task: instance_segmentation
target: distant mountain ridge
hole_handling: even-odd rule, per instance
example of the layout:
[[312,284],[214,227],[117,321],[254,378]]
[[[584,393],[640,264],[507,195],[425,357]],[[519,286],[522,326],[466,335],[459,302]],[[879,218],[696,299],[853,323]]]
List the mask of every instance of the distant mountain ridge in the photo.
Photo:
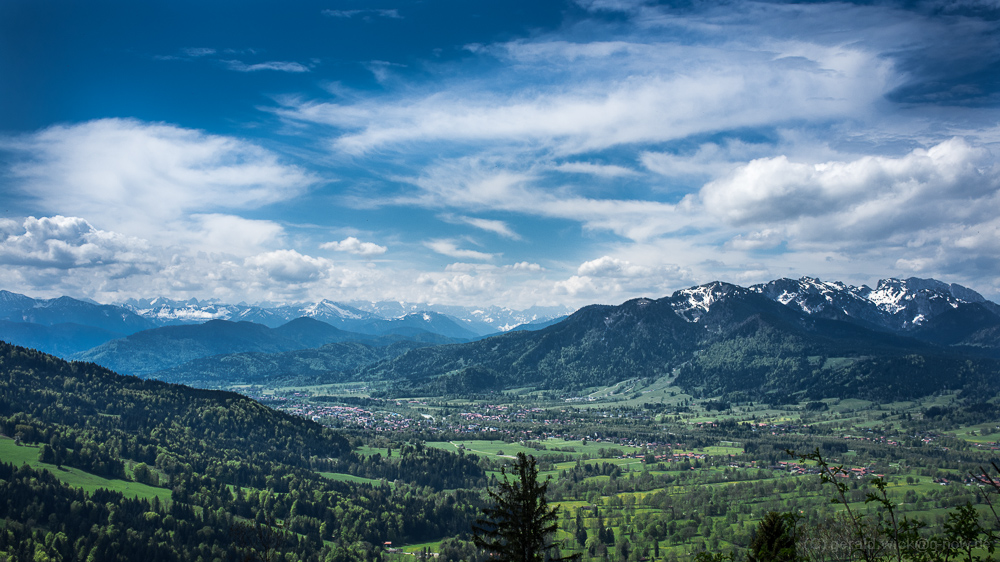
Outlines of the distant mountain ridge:
[[521,311],[503,307],[469,307],[393,301],[353,301],[346,303],[324,300],[313,303],[272,305],[222,304],[194,299],[179,301],[160,297],[151,299],[130,299],[120,305],[159,326],[203,322],[214,319],[255,322],[273,328],[300,317],[311,317],[341,328],[357,332],[374,334],[392,332],[392,322],[413,327],[422,323],[421,329],[452,337],[469,339],[509,330],[519,325],[545,321],[565,315],[573,310],[567,307],[534,307]]
[[[48,334],[65,350],[84,335],[92,339],[115,335],[92,326],[27,323],[22,319],[52,320],[51,310],[92,311],[96,318],[151,322],[143,315],[157,307],[159,318],[225,313],[245,318],[266,314],[272,323],[286,313],[298,319],[272,328],[244,321],[213,320],[204,324],[164,326],[106,342],[72,356],[133,374],[163,376],[177,380],[226,382],[212,375],[214,370],[236,374],[243,368],[257,380],[271,372],[289,376],[297,369],[316,382],[382,381],[398,391],[431,394],[474,392],[529,387],[575,392],[624,380],[667,377],[693,394],[755,397],[846,395],[893,399],[950,388],[991,392],[1000,385],[1000,307],[972,289],[931,279],[884,279],[873,288],[803,277],[743,287],[719,281],[682,289],[660,299],[637,298],[617,306],[591,305],[555,323],[544,320],[482,339],[466,328],[471,324],[441,313],[422,311],[384,318],[359,306],[381,307],[381,314],[402,312],[405,302],[353,306],[328,301],[293,307],[256,308],[242,305],[223,310],[203,303],[148,302],[149,308],[128,310],[64,298],[38,304],[28,297],[0,291],[0,311],[13,319],[0,324],[0,339],[40,341]],[[387,350],[373,340],[388,336],[412,342]],[[297,353],[326,345],[322,352]]]
[[588,306],[554,325],[532,332],[512,332],[468,344],[412,350],[396,358],[360,368],[356,378],[388,381],[399,391],[428,395],[525,386],[575,391],[628,379],[669,377],[688,391],[700,395],[737,395],[772,400],[776,397],[842,395],[889,400],[950,388],[996,392],[1000,387],[1000,315],[997,306],[971,289],[924,279],[882,280],[875,289],[804,279],[782,279],[746,288],[720,281],[683,289],[661,299],[635,299],[618,306]]
[[276,353],[307,348],[305,344],[284,336],[280,330],[249,322],[232,322],[224,320],[212,320],[203,324],[167,326],[144,331],[119,339],[115,339],[73,356],[73,359],[99,364],[121,374],[144,375],[203,357],[228,353],[253,351],[267,353]]
[[495,307],[484,308],[430,305],[396,302],[359,302],[347,304],[326,300],[308,304],[272,305],[223,304],[195,299],[180,301],[160,297],[149,299],[132,299],[120,305],[99,304],[69,297],[37,299],[0,289],[0,340],[33,348],[65,358],[94,357],[80,354],[106,343],[144,331],[164,327],[202,324],[214,320],[249,322],[275,329],[299,318],[311,318],[344,331],[372,336],[396,335],[429,342],[424,334],[437,334],[449,340],[471,340],[512,328],[522,321],[547,321],[569,310],[559,307],[535,308],[524,311]]
[[65,296],[51,299],[36,299],[0,289],[0,340],[36,349],[63,357],[67,357],[108,341],[148,329],[156,327],[155,323],[124,308],[112,305],[102,305]]
[[1000,306],[987,300],[977,292],[957,284],[947,284],[936,280],[915,278],[880,280],[875,289],[865,286],[856,287],[837,282],[823,282],[816,278],[804,277],[797,280],[785,278],[750,287],[749,290],[757,292],[788,306],[794,307],[811,316],[816,315],[833,318],[845,318],[878,326],[895,331],[916,329],[929,320],[962,304],[980,303],[995,314],[1000,314]]
[[35,299],[0,289],[0,319],[15,322],[24,322],[48,326],[71,323],[86,326],[91,326],[119,334],[129,334],[155,327],[155,323],[127,309],[118,306],[97,304],[64,296],[51,299]]

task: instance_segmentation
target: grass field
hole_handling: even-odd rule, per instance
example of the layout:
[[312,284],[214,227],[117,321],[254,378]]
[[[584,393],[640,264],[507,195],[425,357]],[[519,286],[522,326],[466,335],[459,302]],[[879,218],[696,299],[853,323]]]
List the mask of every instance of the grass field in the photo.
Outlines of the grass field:
[[493,441],[481,440],[426,442],[427,446],[455,452],[461,445],[465,447],[465,452],[487,457],[506,457],[513,458],[520,452],[543,459],[546,454],[567,455],[575,457],[581,457],[585,454],[592,458],[597,458],[603,448],[606,455],[610,450],[618,450],[624,455],[634,454],[642,450],[636,447],[630,447],[600,442],[588,441],[585,445],[580,441],[568,441],[560,439],[547,439],[541,442],[547,449],[540,450],[517,443],[509,443],[497,440]]
[[[374,486],[381,486],[383,481],[379,480],[361,477],[348,474],[328,472],[319,472],[318,474],[330,480],[358,483],[370,484]],[[393,487],[393,483],[389,482],[388,484]]]
[[150,500],[156,497],[162,502],[169,502],[172,494],[169,489],[153,487],[143,484],[121,480],[111,480],[85,472],[75,468],[67,467],[59,468],[53,465],[38,461],[39,447],[30,445],[15,445],[13,440],[5,437],[0,439],[0,461],[13,464],[19,466],[25,463],[38,470],[47,470],[60,480],[71,486],[92,492],[100,488],[120,492],[127,496]]

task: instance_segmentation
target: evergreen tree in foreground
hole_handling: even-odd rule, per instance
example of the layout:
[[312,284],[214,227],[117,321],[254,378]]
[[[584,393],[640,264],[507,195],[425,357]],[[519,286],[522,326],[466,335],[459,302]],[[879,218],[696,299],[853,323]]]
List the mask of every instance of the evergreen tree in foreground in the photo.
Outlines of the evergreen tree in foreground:
[[477,546],[495,555],[498,562],[540,562],[544,560],[575,560],[579,555],[563,558],[553,555],[546,557],[546,552],[555,547],[549,541],[549,536],[557,530],[557,509],[548,507],[546,496],[548,481],[538,483],[538,472],[534,457],[526,456],[523,452],[518,454],[511,472],[513,479],[509,481],[507,467],[502,468],[503,481],[497,489],[487,489],[492,505],[483,509],[484,516],[473,524],[474,541]]
[[759,525],[749,548],[748,557],[749,562],[794,562],[799,559],[796,552],[795,523],[791,515],[769,511]]

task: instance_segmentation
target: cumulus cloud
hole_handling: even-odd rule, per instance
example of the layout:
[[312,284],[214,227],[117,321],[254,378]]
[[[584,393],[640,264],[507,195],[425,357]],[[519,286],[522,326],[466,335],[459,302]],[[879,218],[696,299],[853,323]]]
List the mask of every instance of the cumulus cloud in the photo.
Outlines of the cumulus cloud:
[[145,254],[149,245],[144,241],[117,233],[98,230],[85,220],[78,217],[57,216],[50,217],[29,217],[22,222],[6,219],[0,220],[0,263],[9,266],[29,266],[39,268],[71,269],[76,268],[91,268],[123,263],[145,263],[149,261]]
[[524,271],[537,272],[544,271],[544,268],[540,265],[536,263],[531,263],[526,261],[522,261],[506,267],[512,270],[519,271]]
[[277,154],[243,140],[170,125],[125,119],[103,119],[74,125],[59,125],[5,143],[3,147],[18,152],[23,158],[11,170],[13,187],[46,211],[55,214],[85,216],[91,223],[148,239],[161,235],[174,236],[178,231],[164,231],[164,225],[183,218],[190,213],[210,213],[226,210],[250,209],[291,198],[302,193],[318,180],[315,176],[294,165],[285,164]]
[[621,258],[606,255],[583,263],[577,269],[576,274],[552,284],[555,292],[571,297],[596,299],[607,303],[609,294],[621,297],[651,296],[657,298],[679,283],[687,283],[692,279],[691,272],[676,265],[668,264],[637,264]]
[[634,265],[627,261],[607,256],[603,256],[600,258],[585,262],[578,267],[577,274],[581,276],[598,277],[637,277],[649,275],[652,271],[649,267]]
[[328,242],[320,245],[320,248],[349,253],[362,256],[371,256],[384,254],[387,250],[386,246],[382,246],[369,242],[361,242],[357,237],[348,237],[341,241]]
[[[853,161],[810,164],[790,161],[784,156],[754,160],[726,177],[706,184],[699,195],[707,211],[733,224],[795,223],[799,236],[869,237],[876,232],[889,233],[924,230],[936,223],[961,222],[985,218],[984,209],[969,206],[970,201],[981,201],[993,208],[1000,183],[1000,170],[987,150],[972,146],[962,139],[954,138],[927,149],[917,149],[899,158],[868,156]],[[825,225],[833,229],[809,228]],[[817,223],[815,219],[831,219]]]
[[493,275],[475,275],[467,273],[443,275],[424,274],[417,278],[417,283],[430,286],[431,291],[435,299],[445,298],[451,301],[484,295],[491,295],[497,292],[499,280]]
[[187,248],[199,251],[223,253],[241,256],[258,252],[263,248],[279,244],[283,241],[285,234],[284,228],[278,223],[268,220],[252,220],[233,215],[215,213],[213,214],[196,214],[191,216],[191,220],[186,222],[188,229],[187,233],[173,240],[173,244],[182,244]]
[[299,284],[317,280],[329,274],[333,267],[333,262],[322,258],[316,258],[301,254],[294,250],[278,250],[249,257],[244,260],[245,266],[265,273],[272,280],[285,283]]

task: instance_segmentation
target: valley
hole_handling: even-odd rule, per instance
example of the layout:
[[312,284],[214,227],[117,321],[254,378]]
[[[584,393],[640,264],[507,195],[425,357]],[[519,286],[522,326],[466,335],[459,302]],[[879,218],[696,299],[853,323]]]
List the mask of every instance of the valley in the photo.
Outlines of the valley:
[[[517,454],[532,455],[549,484],[548,499],[559,511],[555,544],[563,555],[578,554],[582,560],[743,560],[770,512],[793,514],[799,554],[813,560],[855,559],[856,517],[873,537],[886,537],[885,516],[919,525],[913,536],[930,543],[951,533],[960,514],[977,520],[972,552],[990,556],[997,489],[977,478],[998,476],[992,464],[1000,457],[1000,376],[995,305],[967,289],[926,280],[890,280],[868,291],[804,278],[747,289],[719,283],[683,290],[659,300],[639,299],[616,306],[587,306],[562,321],[467,341],[425,330],[359,334],[307,316],[274,326],[224,320],[153,328],[102,344],[73,363],[14,344],[0,344],[0,519],[0,553],[12,559],[193,560],[488,560],[472,543],[471,525]],[[253,534],[271,537],[266,545],[247,541]]]

